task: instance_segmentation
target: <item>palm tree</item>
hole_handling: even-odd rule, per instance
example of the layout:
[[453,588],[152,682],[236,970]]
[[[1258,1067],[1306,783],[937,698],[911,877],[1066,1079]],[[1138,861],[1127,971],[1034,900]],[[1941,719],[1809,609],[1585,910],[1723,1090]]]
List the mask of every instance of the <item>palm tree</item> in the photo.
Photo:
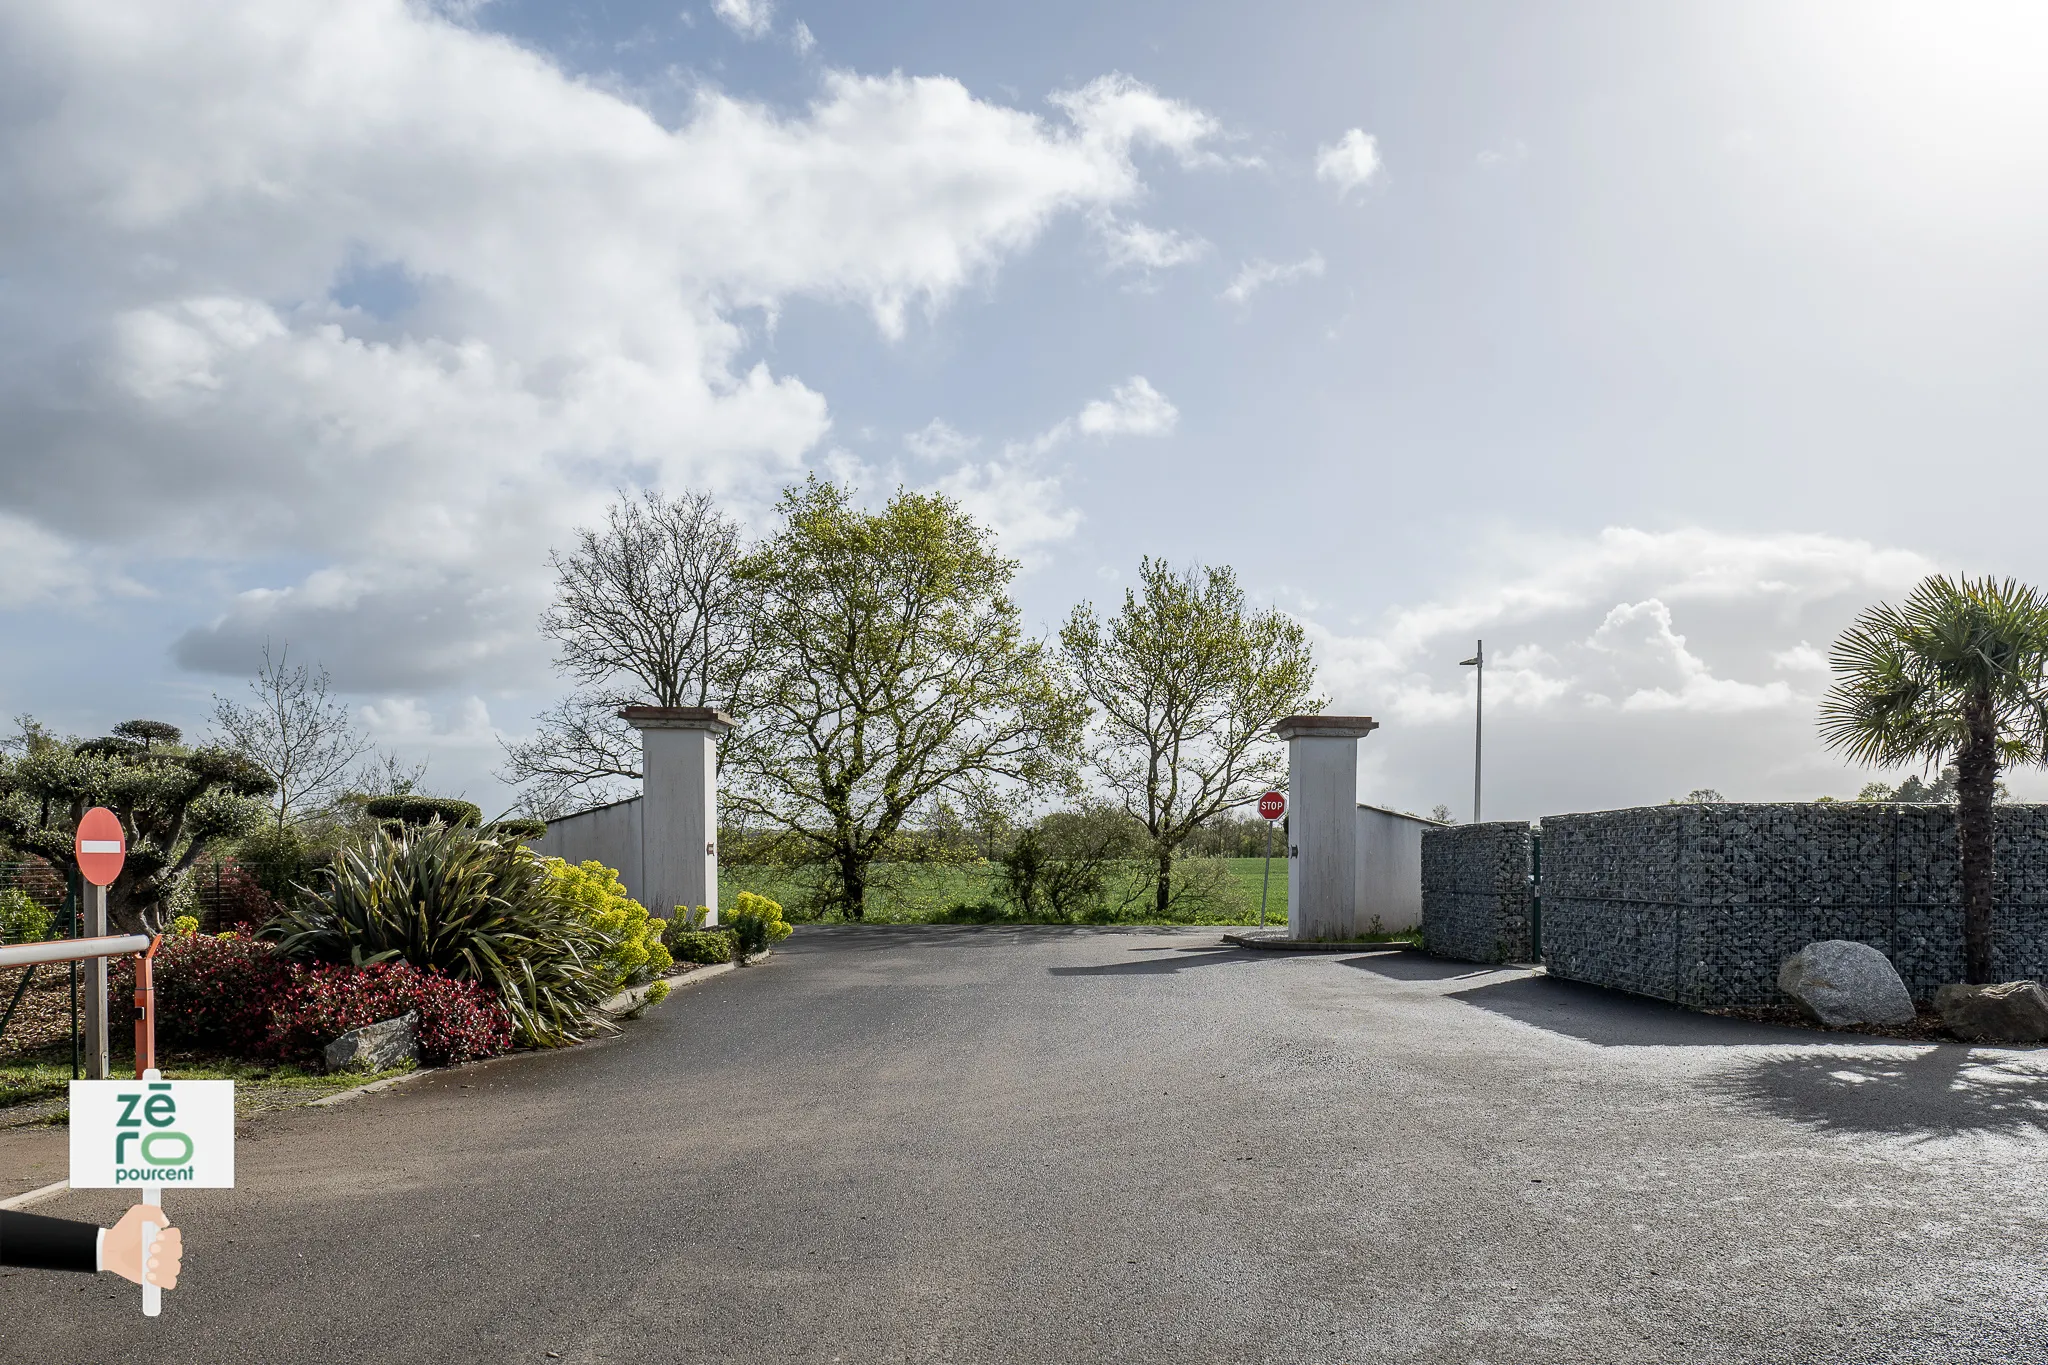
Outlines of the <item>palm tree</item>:
[[1863,612],[1831,649],[1830,664],[1836,676],[1820,707],[1820,732],[1825,743],[1860,763],[1883,767],[1955,763],[1966,977],[1973,985],[1991,981],[1995,879],[1992,805],[2002,767],[2048,762],[2048,595],[2011,580],[1929,577],[1916,586],[1901,605],[1880,604]]

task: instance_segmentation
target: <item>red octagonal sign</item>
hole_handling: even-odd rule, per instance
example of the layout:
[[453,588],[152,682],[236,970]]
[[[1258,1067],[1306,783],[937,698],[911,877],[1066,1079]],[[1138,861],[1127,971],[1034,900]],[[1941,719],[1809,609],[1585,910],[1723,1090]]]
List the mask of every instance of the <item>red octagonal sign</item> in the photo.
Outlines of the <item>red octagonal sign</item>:
[[1259,815],[1269,821],[1276,821],[1284,817],[1287,807],[1287,800],[1285,794],[1278,791],[1267,791],[1259,797],[1256,808]]
[[111,885],[119,875],[125,861],[125,834],[118,817],[104,807],[94,807],[86,812],[79,822],[75,838],[75,854],[82,876],[91,884],[102,887]]

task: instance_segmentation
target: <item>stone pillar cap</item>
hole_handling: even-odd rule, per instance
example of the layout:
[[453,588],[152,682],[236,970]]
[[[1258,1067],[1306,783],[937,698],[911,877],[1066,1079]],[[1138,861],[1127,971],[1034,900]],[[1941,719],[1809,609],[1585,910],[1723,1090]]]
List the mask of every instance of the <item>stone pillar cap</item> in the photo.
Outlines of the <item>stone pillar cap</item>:
[[636,729],[688,729],[707,730],[718,736],[728,732],[736,723],[729,713],[714,707],[667,707],[636,705],[622,708],[616,714]]
[[1272,732],[1283,740],[1302,738],[1354,739],[1363,737],[1380,727],[1373,718],[1366,716],[1340,716],[1311,714],[1286,717],[1275,724]]

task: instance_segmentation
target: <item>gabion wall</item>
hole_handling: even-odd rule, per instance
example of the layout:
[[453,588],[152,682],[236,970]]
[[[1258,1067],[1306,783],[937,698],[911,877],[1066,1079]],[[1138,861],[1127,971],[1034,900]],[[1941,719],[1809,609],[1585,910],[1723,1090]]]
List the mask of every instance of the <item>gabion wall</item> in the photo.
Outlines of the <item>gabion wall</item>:
[[1425,830],[1421,836],[1423,945],[1428,952],[1451,958],[1479,962],[1526,962],[1532,959],[1531,910],[1532,831],[1526,822],[1500,822]]
[[[1915,999],[1927,1000],[1942,983],[1962,980],[1963,958],[1955,807],[1864,803],[1682,805],[1549,817],[1541,827],[1542,956],[1550,974],[1698,1006],[1777,1003],[1776,974],[1782,958],[1815,940],[1846,939],[1869,944],[1888,955]],[[1997,808],[1998,908],[1995,921],[1994,963],[1997,979],[2048,978],[2048,805],[2003,805]]]

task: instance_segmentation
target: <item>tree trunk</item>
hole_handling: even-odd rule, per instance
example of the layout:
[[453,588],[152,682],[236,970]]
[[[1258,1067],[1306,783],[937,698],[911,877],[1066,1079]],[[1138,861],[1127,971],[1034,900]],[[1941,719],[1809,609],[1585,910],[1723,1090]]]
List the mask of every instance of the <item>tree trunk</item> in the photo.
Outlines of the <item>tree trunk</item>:
[[842,913],[846,919],[858,921],[864,919],[865,880],[866,862],[857,855],[849,853],[842,855],[840,862],[842,882]]
[[1996,719],[1988,694],[1971,698],[1964,708],[1968,735],[1958,755],[1958,823],[1966,981],[1972,985],[1993,982],[1993,920],[1996,898],[1996,882],[1993,803],[1999,765],[1996,744]]
[[1166,919],[1171,895],[1172,853],[1171,849],[1161,849],[1157,855],[1157,873],[1155,893],[1155,912],[1161,920]]

